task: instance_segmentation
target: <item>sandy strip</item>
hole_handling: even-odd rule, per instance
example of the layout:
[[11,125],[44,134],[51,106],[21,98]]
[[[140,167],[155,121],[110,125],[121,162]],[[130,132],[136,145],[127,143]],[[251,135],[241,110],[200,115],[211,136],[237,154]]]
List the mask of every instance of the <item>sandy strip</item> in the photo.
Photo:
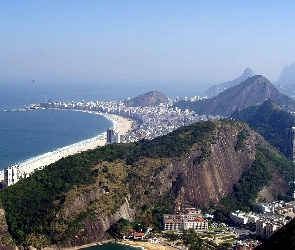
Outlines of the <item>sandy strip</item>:
[[[122,240],[124,241],[116,242],[120,244],[129,245],[134,247],[138,247],[139,249],[150,250],[174,250],[178,249],[161,243],[153,243],[144,241],[140,241]],[[94,246],[98,246],[98,244],[96,243],[91,243],[93,244],[88,244],[86,245],[68,248],[60,248],[63,250],[82,250],[82,249]],[[48,248],[48,250],[52,250],[56,248]]]
[[[44,166],[50,165],[50,164],[55,162],[64,157],[75,154],[80,152],[90,150],[88,149],[93,149],[99,146],[104,146],[106,142],[106,132],[93,138],[79,142],[69,146],[64,147],[60,149],[35,157],[29,159],[19,164],[20,173],[29,174],[35,171],[34,170]],[[112,114],[100,114],[105,116],[105,117],[113,122],[113,129],[120,135],[125,135],[132,127],[133,122],[131,120]],[[4,180],[3,171],[0,171],[0,181]],[[94,113],[93,111],[89,113]]]
[[172,247],[168,245],[165,245],[161,243],[154,243],[143,241],[137,241],[125,240],[119,243],[124,244],[125,244],[137,247],[142,247],[147,250],[173,250],[178,249],[173,247]]

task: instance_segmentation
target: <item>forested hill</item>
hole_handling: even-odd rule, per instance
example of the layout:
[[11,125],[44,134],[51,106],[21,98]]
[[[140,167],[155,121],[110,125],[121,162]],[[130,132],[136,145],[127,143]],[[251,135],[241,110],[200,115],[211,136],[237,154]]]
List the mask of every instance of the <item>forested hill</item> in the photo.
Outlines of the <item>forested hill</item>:
[[219,115],[224,117],[228,117],[236,110],[242,110],[248,107],[261,105],[263,103],[268,99],[272,99],[281,106],[287,111],[294,110],[295,108],[295,101],[289,97],[280,93],[271,83],[271,82],[262,76],[256,75],[233,87],[228,89],[216,96],[210,99],[192,102],[188,101],[181,101],[175,104],[176,107],[183,109],[190,109],[195,111],[201,115]]
[[0,193],[1,203],[6,213],[6,218],[10,233],[18,245],[31,245],[37,247],[53,244],[70,247],[98,241],[106,238],[108,229],[122,217],[130,221],[136,220],[144,228],[151,225],[155,231],[162,230],[162,213],[173,213],[182,211],[185,206],[204,208],[221,203],[224,209],[230,211],[236,209],[251,209],[260,190],[268,188],[268,194],[273,198],[288,191],[289,187],[287,181],[295,179],[294,165],[271,147],[264,139],[246,124],[229,119],[216,121],[201,122],[180,128],[167,135],[151,140],[144,140],[129,144],[112,144],[62,159],[12,186],[2,189]]
[[125,100],[124,102],[126,106],[137,107],[143,107],[156,106],[160,104],[161,103],[168,103],[168,99],[163,93],[156,91],[151,91],[146,93],[130,99]]
[[245,109],[241,111],[236,110],[231,117],[237,120],[246,122],[256,131],[260,134],[272,145],[280,150],[284,154],[286,154],[286,140],[285,138],[286,128],[293,126],[295,126],[295,117],[290,113],[285,111],[272,100],[266,100],[262,105],[258,106],[252,106]]

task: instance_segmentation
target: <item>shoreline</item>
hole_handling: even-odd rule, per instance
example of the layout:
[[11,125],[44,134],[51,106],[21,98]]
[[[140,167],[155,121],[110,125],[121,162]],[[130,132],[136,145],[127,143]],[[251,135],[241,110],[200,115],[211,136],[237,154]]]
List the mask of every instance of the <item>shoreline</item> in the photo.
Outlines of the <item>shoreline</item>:
[[[113,244],[111,243],[125,245],[133,247],[138,249],[145,250],[175,250],[180,249],[182,248],[173,247],[167,244],[159,242],[155,243],[154,243],[147,241],[138,241],[128,240],[124,239],[126,240],[118,241],[116,242],[112,240],[108,241],[96,242],[83,245],[74,247],[67,248],[69,247],[61,248],[61,250],[71,250],[69,249],[76,250],[83,250],[92,247],[97,247],[102,246],[106,244]],[[50,248],[49,246],[48,250],[51,250],[56,248]]]
[[148,241],[139,241],[125,240],[121,241],[123,242],[118,242],[119,244],[128,245],[133,247],[140,248],[143,250],[173,250],[177,249],[167,244],[167,245],[160,242],[154,243],[152,243]]
[[[31,173],[36,169],[39,169],[49,165],[59,160],[59,159],[85,151],[93,149],[97,147],[105,146],[106,142],[106,131],[94,137],[78,142],[55,150],[53,151],[42,154],[25,160],[12,166],[19,166],[20,174],[24,174],[27,175]],[[96,114],[103,116],[112,122],[112,128],[120,135],[125,135],[132,127],[133,122],[129,119],[119,116],[119,115],[103,113],[91,111],[82,111],[76,110],[79,112],[84,112]],[[4,170],[0,170],[0,181],[4,181]]]

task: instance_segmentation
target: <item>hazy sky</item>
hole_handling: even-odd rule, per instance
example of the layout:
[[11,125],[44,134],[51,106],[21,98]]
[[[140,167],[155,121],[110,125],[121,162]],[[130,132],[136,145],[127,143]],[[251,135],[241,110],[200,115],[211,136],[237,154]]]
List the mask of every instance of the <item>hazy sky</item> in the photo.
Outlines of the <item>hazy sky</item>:
[[136,81],[157,81],[192,82],[211,85],[234,79],[242,74],[246,67],[252,68],[255,74],[261,74],[273,82],[277,81],[283,67],[295,62],[295,0],[279,0],[229,0],[179,1],[143,0],[111,0],[107,1],[91,0],[70,1],[64,0],[33,1],[27,0],[0,0],[0,83],[7,80],[23,82],[33,79],[40,82],[50,81],[59,83],[75,81],[86,81],[84,82],[129,80]]

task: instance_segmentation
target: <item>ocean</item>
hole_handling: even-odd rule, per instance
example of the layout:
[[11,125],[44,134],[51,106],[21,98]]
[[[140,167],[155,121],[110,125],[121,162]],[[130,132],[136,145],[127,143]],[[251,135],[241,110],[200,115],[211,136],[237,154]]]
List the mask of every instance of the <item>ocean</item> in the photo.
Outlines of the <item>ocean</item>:
[[173,83],[148,84],[127,82],[104,83],[72,84],[48,84],[32,82],[21,84],[0,82],[0,171],[8,166],[28,160],[37,156],[99,135],[105,132],[113,124],[103,116],[83,112],[79,112],[60,110],[37,110],[6,112],[3,110],[19,109],[23,108],[27,105],[42,102],[46,100],[50,100],[66,102],[73,101],[116,101],[134,97],[149,91],[160,91],[169,97],[184,96],[190,97],[201,94],[202,90],[192,83],[181,84]]

